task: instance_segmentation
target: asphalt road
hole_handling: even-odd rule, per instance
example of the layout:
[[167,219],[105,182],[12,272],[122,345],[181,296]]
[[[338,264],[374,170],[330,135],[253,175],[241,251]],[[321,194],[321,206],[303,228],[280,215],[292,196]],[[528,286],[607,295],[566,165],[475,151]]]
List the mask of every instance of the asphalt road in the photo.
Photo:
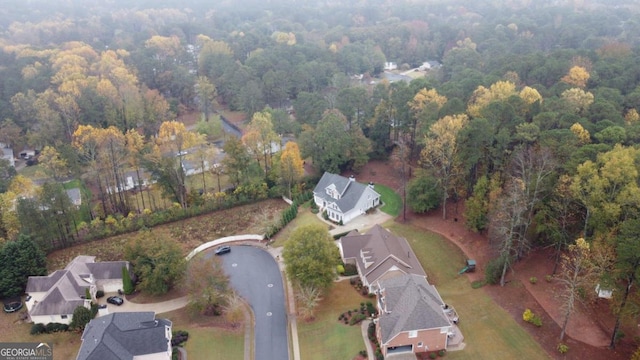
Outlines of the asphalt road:
[[230,278],[231,284],[242,297],[250,304],[255,316],[255,360],[289,360],[288,348],[287,321],[282,277],[277,264],[271,255],[263,249],[250,246],[231,246],[231,252],[220,256],[223,261],[223,268]]

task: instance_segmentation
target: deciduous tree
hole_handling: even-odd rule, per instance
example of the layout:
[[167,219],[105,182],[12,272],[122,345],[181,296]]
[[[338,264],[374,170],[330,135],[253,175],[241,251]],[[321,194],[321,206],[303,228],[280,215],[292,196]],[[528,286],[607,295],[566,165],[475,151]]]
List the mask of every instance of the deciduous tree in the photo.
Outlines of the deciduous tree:
[[282,152],[280,158],[280,178],[282,183],[284,183],[288,190],[288,195],[291,200],[292,197],[292,191],[291,191],[293,184],[300,180],[304,174],[304,170],[303,163],[297,143],[289,141]]
[[218,315],[226,304],[227,297],[231,292],[229,285],[229,279],[222,267],[221,261],[217,258],[213,257],[209,253],[209,257],[203,256],[198,256],[192,259],[187,267],[185,283],[185,287],[188,292],[190,300],[190,308],[199,314],[210,315]]
[[287,275],[300,286],[305,287],[312,287],[322,292],[327,290],[332,284],[335,277],[335,270],[340,258],[339,252],[325,226],[317,225],[306,225],[296,229],[285,244],[282,254],[285,263]]
[[421,165],[437,178],[440,183],[443,197],[442,201],[443,219],[446,219],[446,205],[449,195],[453,178],[460,175],[460,164],[457,164],[458,160],[458,135],[463,127],[468,123],[468,117],[465,115],[455,115],[453,116],[445,116],[432,125],[424,140],[425,146],[421,153]]
[[560,341],[563,341],[569,319],[575,308],[575,302],[580,300],[580,292],[582,289],[589,288],[593,285],[593,267],[591,262],[590,245],[582,237],[576,240],[575,244],[569,245],[568,252],[562,258],[562,268],[561,273],[558,279],[562,287],[560,291],[560,297],[562,301],[561,307],[563,312],[564,317],[561,326]]

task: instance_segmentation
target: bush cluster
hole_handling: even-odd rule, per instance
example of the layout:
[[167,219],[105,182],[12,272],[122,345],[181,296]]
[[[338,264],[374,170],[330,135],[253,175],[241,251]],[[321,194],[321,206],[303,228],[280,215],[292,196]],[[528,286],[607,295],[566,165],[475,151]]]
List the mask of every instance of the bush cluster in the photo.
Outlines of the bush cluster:
[[348,263],[344,265],[345,273],[344,271],[344,276],[354,276],[358,274],[357,268],[355,264],[352,264]]
[[367,330],[369,340],[372,344],[373,350],[374,348],[374,353],[376,360],[382,360],[385,358],[384,357],[381,350],[379,342],[376,336],[376,327],[375,323],[371,322]]
[[532,312],[530,309],[526,309],[523,313],[522,317],[524,321],[528,322],[538,327],[542,327],[542,321],[540,317]]
[[32,325],[30,332],[31,335],[46,334],[59,332],[68,331],[69,329],[69,325],[60,323],[49,323],[45,325],[40,323]]
[[566,344],[560,343],[557,345],[557,349],[561,354],[565,354],[569,351],[569,347]]
[[183,330],[178,330],[172,332],[171,346],[173,347],[182,346],[187,341],[189,337],[189,333],[187,331]]

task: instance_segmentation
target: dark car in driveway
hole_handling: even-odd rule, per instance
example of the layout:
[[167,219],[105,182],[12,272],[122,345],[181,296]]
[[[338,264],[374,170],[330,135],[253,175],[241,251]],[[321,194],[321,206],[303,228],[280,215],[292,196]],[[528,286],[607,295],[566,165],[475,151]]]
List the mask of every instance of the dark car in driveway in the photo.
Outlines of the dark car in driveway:
[[110,296],[112,297],[108,297],[106,301],[111,304],[119,306],[123,304],[124,302],[124,301],[121,297],[117,296]]
[[4,312],[8,313],[12,313],[17,311],[21,309],[23,305],[22,302],[17,301],[15,302],[5,303],[4,306]]
[[216,255],[220,255],[225,254],[231,252],[231,250],[230,246],[221,246],[217,248],[216,247],[215,253]]

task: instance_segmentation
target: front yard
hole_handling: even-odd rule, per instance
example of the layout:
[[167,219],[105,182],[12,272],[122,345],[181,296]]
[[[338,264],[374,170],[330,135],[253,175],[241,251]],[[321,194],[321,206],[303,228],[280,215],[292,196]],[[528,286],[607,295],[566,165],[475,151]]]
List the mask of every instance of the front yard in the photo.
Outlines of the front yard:
[[329,293],[324,295],[321,303],[316,312],[316,319],[310,322],[299,319],[297,324],[302,360],[315,359],[321,360],[328,359],[351,359],[356,356],[358,352],[365,349],[365,345],[360,329],[360,324],[349,326],[338,320],[340,314],[348,310],[359,308],[361,303],[372,300],[362,296],[350,285],[348,280],[344,280],[335,284]]

